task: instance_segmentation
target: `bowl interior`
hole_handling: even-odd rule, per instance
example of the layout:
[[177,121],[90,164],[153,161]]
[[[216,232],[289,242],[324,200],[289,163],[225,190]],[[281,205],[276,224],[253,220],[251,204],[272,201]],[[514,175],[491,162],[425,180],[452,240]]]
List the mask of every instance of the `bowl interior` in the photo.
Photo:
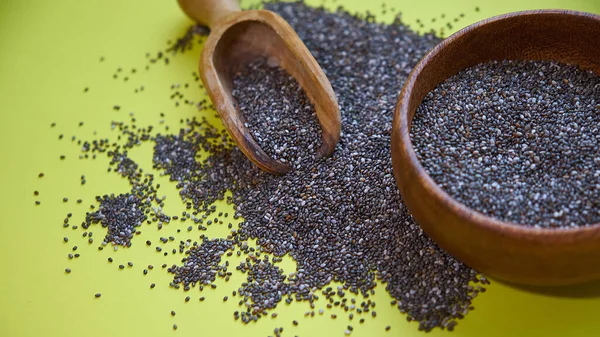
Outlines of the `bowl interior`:
[[600,75],[600,15],[564,10],[540,10],[511,13],[479,22],[464,29],[449,37],[428,54],[414,70],[412,89],[408,98],[409,125],[423,98],[440,83],[462,70],[478,64],[494,60],[545,60],[577,65],[584,69],[593,71]]
[[[427,175],[416,157],[409,135],[414,115],[425,96],[439,84],[460,71],[478,64],[496,60],[535,60],[554,61],[576,65],[586,70],[591,70],[600,76],[600,16],[595,14],[561,10],[539,10],[511,13],[481,21],[458,32],[442,42],[435,48],[416,66],[406,84],[399,102],[401,134],[406,135],[405,139],[412,156],[411,161],[422,170],[433,185],[448,198],[454,200],[446,193]],[[477,212],[481,216],[498,223],[509,224],[506,222],[494,219]],[[534,229],[527,227],[521,227],[525,229]]]

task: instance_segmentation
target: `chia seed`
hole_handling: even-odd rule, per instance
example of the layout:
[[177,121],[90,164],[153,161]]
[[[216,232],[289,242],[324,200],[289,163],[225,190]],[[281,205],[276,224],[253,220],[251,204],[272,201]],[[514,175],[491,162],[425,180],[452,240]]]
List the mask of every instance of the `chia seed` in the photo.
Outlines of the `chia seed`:
[[448,79],[428,94],[418,109],[412,124],[411,138],[421,164],[437,184],[458,201],[484,214],[520,225],[543,228],[569,228],[600,223],[600,158],[597,153],[600,143],[600,76],[573,66],[552,62],[530,61],[494,61],[469,68]]
[[[118,142],[100,139],[82,143],[82,153],[105,154],[111,162],[108,171],[121,175],[132,187],[127,194],[98,196],[96,211],[87,214],[84,228],[99,224],[108,231],[103,243],[129,247],[143,223],[156,223],[159,230],[174,220],[193,221],[201,232],[209,226],[222,224],[215,202],[222,200],[234,209],[231,217],[237,221],[227,225],[231,233],[225,238],[208,238],[203,233],[198,241],[182,241],[176,253],[182,254],[181,262],[166,269],[173,277],[169,287],[183,290],[217,288],[216,279],[230,280],[233,273],[243,273],[245,278],[231,298],[243,308],[235,317],[245,325],[268,315],[281,303],[308,302],[312,310],[320,297],[328,308],[338,307],[358,313],[368,312],[377,282],[381,282],[397,301],[399,310],[420,323],[419,329],[430,330],[436,327],[452,329],[458,320],[469,312],[472,300],[482,289],[485,279],[440,249],[424,234],[403,205],[393,177],[390,154],[391,122],[397,95],[412,67],[440,40],[432,35],[417,35],[397,20],[391,25],[375,23],[372,16],[354,16],[342,10],[332,13],[322,8],[311,8],[300,2],[266,3],[266,8],[278,13],[291,24],[324,70],[337,95],[342,115],[342,136],[332,157],[319,159],[314,155],[320,143],[320,128],[313,108],[296,81],[269,61],[259,60],[235,75],[233,91],[252,134],[268,154],[293,166],[294,170],[285,176],[275,177],[256,168],[233,143],[223,128],[212,124],[205,118],[182,120],[179,132],[162,134],[131,122],[114,122],[110,125],[118,132]],[[164,199],[157,196],[153,178],[128,156],[128,151],[145,142],[153,145],[153,168],[172,181],[187,208],[181,217],[163,215]],[[296,260],[297,269],[287,276],[279,266],[285,254]],[[232,254],[242,257],[238,265],[232,267],[221,258]],[[211,115],[210,102],[196,102],[205,116]],[[363,297],[365,304],[348,306],[345,299]],[[189,49],[178,42],[172,53]],[[174,247],[168,247],[174,239],[164,243],[164,255]],[[181,92],[171,97],[187,104]],[[331,282],[342,284],[333,289]],[[171,88],[180,91],[179,83]],[[177,230],[182,235],[191,233]]]
[[[397,95],[412,67],[440,40],[430,35],[420,36],[410,31],[398,21],[391,25],[366,22],[343,11],[332,13],[308,7],[301,3],[270,3],[265,7],[282,15],[300,36],[324,70],[337,94],[342,114],[342,137],[332,157],[320,159],[310,155],[320,139],[313,108],[305,99],[297,83],[281,70],[262,61],[250,65],[234,79],[234,91],[249,128],[259,144],[269,155],[292,163],[294,170],[284,177],[274,177],[255,168],[232,143],[224,132],[218,131],[205,120],[192,120],[176,135],[156,136],[154,148],[154,166],[176,181],[183,201],[209,216],[215,211],[211,206],[214,201],[225,199],[225,192],[230,189],[232,197],[227,201],[235,205],[234,219],[244,217],[230,241],[248,255],[247,238],[257,239],[258,251],[278,257],[288,254],[297,261],[297,272],[287,278],[267,254],[262,260],[255,257],[242,261],[235,270],[248,273],[248,280],[237,290],[249,312],[240,313],[240,320],[245,323],[256,320],[281,301],[314,301],[314,289],[322,289],[335,279],[344,283],[344,289],[332,293],[343,297],[346,291],[356,295],[370,296],[378,278],[397,301],[399,309],[420,324],[420,329],[429,330],[435,327],[453,328],[457,319],[468,313],[472,300],[483,288],[470,282],[480,282],[479,275],[440,249],[422,232],[402,203],[394,181],[390,155],[391,120]],[[175,273],[174,282],[186,285],[212,275],[193,270],[217,270],[217,264],[193,257],[198,252],[210,256],[204,241],[200,248],[192,248],[182,266],[169,270]],[[195,159],[200,149],[211,154],[200,163]]]
[[[314,108],[295,79],[284,70],[276,66],[271,65],[264,59],[251,64],[234,77],[232,95],[238,101],[240,109],[246,119],[245,124],[261,147],[272,158],[298,166],[304,157],[308,157],[314,160],[314,155],[320,144],[320,129]],[[275,87],[278,93],[273,95]]]

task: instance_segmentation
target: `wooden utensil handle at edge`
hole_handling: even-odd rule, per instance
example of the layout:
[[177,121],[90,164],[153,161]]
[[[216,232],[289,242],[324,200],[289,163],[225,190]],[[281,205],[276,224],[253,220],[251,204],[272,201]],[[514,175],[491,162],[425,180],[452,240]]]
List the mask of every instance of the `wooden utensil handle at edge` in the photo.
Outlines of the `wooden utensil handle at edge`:
[[186,14],[189,17],[200,24],[212,28],[219,20],[219,19],[231,13],[240,11],[240,8],[238,0],[178,0],[179,5]]

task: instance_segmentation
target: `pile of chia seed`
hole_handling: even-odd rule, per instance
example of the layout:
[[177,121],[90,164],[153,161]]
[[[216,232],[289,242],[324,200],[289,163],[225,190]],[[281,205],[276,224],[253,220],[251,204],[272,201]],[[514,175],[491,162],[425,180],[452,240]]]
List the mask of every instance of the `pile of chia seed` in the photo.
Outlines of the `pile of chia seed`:
[[[161,227],[176,221],[188,223],[187,232],[178,230],[178,237],[160,238],[162,244],[179,239],[179,248],[168,251],[159,244],[155,248],[157,255],[182,254],[182,264],[162,267],[174,275],[170,286],[177,289],[217,287],[218,277],[228,281],[233,272],[246,273],[246,280],[230,290],[240,308],[232,317],[247,324],[266,316],[276,317],[278,303],[307,302],[311,308],[305,315],[324,314],[326,309],[341,307],[350,319],[365,323],[365,318],[377,316],[375,302],[370,299],[379,280],[394,299],[391,303],[412,320],[419,321],[419,329],[428,331],[437,327],[451,330],[472,309],[471,300],[485,289],[486,279],[442,250],[424,234],[403,205],[393,177],[390,153],[391,122],[397,96],[412,67],[440,40],[432,35],[417,35],[397,20],[391,25],[376,23],[371,16],[359,17],[340,10],[334,13],[299,2],[265,4],[266,8],[278,13],[290,23],[323,68],[338,97],[342,116],[342,136],[332,157],[318,159],[313,155],[320,144],[320,128],[312,106],[295,80],[282,70],[263,61],[252,64],[235,77],[234,91],[249,128],[260,145],[268,154],[291,163],[295,170],[284,176],[273,176],[255,167],[232,142],[225,131],[202,118],[181,121],[182,127],[176,134],[136,126],[134,117],[130,123],[113,123],[119,132],[118,141],[98,140],[83,143],[84,156],[106,154],[110,161],[110,170],[127,178],[133,189],[125,196],[100,198],[100,211],[89,215],[89,226],[99,221],[109,229],[108,241],[136,248],[134,232],[143,221]],[[129,157],[127,151],[143,143],[153,143],[153,169],[170,178],[175,183],[186,209],[179,217],[163,214],[164,200],[156,195],[160,186]],[[215,225],[226,225],[231,231],[226,238],[208,239],[202,232]],[[180,102],[197,105],[203,114],[212,113],[205,102],[188,99],[179,91],[173,96]],[[286,276],[279,264],[285,254],[291,256],[297,264],[296,270]],[[186,52],[194,36],[189,34],[178,41],[174,50]],[[214,202],[223,199],[235,209],[234,214],[219,212]],[[221,259],[234,254],[244,259],[231,271],[228,262]],[[120,211],[133,220],[123,229]],[[346,334],[351,334],[353,327],[349,325]],[[195,28],[191,32],[206,32]]]
[[185,290],[189,290],[189,286],[202,285],[209,285],[213,283],[217,276],[225,277],[229,276],[227,270],[228,262],[223,265],[219,265],[224,254],[233,249],[233,244],[231,240],[221,238],[210,240],[204,236],[202,243],[198,245],[195,243],[193,248],[186,251],[187,256],[182,261],[183,265],[167,269],[169,272],[175,275],[173,284],[183,284]]
[[521,225],[544,228],[570,228],[600,223],[600,76],[571,65],[537,61],[494,61],[469,68],[446,80],[428,94],[418,109],[412,124],[411,136],[417,155],[423,166],[436,183],[457,200],[484,214]]
[[[270,66],[266,60],[261,60],[247,66],[244,70],[235,76],[233,83],[233,97],[238,101],[240,109],[246,120],[245,126],[253,131],[252,135],[264,151],[274,159],[291,163],[293,167],[298,166],[305,156],[309,160],[314,160],[314,155],[320,145],[320,127],[313,106],[295,79],[284,70],[276,66]],[[278,88],[277,92],[273,92],[274,88]]]
[[[343,12],[331,13],[299,3],[273,3],[265,6],[284,17],[298,33],[326,73],[338,97],[342,114],[342,138],[332,158],[320,159],[303,156],[319,138],[318,127],[312,108],[295,81],[279,69],[270,67],[264,62],[254,64],[236,77],[234,93],[259,144],[274,156],[281,147],[286,151],[286,160],[295,162],[295,170],[283,177],[277,177],[261,172],[245,159],[239,150],[219,143],[210,150],[213,154],[201,166],[196,177],[180,182],[182,197],[201,210],[206,210],[205,195],[221,195],[229,188],[238,215],[244,218],[237,231],[237,238],[256,238],[260,251],[279,256],[289,254],[296,260],[298,270],[291,283],[273,282],[281,284],[281,293],[295,299],[313,302],[318,291],[325,289],[332,280],[345,284],[340,292],[366,296],[373,292],[377,278],[386,283],[386,288],[396,299],[398,307],[412,319],[419,321],[421,329],[429,330],[435,326],[451,328],[469,311],[472,299],[481,289],[470,284],[479,281],[477,274],[441,250],[423,233],[402,204],[393,176],[390,155],[390,128],[396,98],[407,75],[420,58],[439,41],[434,36],[418,36],[401,24],[383,25],[360,19]],[[174,141],[189,147],[198,139],[193,128]],[[253,303],[248,320],[257,319],[268,308],[259,302]],[[361,314],[370,309],[366,305],[358,308]],[[169,143],[156,145],[170,147]]]

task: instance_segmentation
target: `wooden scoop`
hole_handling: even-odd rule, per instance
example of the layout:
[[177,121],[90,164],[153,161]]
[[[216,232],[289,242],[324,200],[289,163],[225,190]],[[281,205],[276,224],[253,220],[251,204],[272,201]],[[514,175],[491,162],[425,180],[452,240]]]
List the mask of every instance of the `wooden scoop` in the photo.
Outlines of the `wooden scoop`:
[[204,45],[199,67],[202,80],[206,89],[224,124],[231,136],[245,155],[260,168],[273,174],[283,174],[292,169],[289,165],[269,157],[260,147],[244,124],[244,118],[235,99],[231,96],[233,76],[250,63],[261,58],[267,58],[270,63],[276,63],[296,79],[314,106],[322,131],[322,144],[316,155],[330,157],[340,137],[341,121],[339,107],[334,91],[322,70],[301,40],[285,20],[271,11],[261,10],[241,11],[236,0],[178,0],[181,7],[188,16],[200,24],[208,26],[212,30]]

